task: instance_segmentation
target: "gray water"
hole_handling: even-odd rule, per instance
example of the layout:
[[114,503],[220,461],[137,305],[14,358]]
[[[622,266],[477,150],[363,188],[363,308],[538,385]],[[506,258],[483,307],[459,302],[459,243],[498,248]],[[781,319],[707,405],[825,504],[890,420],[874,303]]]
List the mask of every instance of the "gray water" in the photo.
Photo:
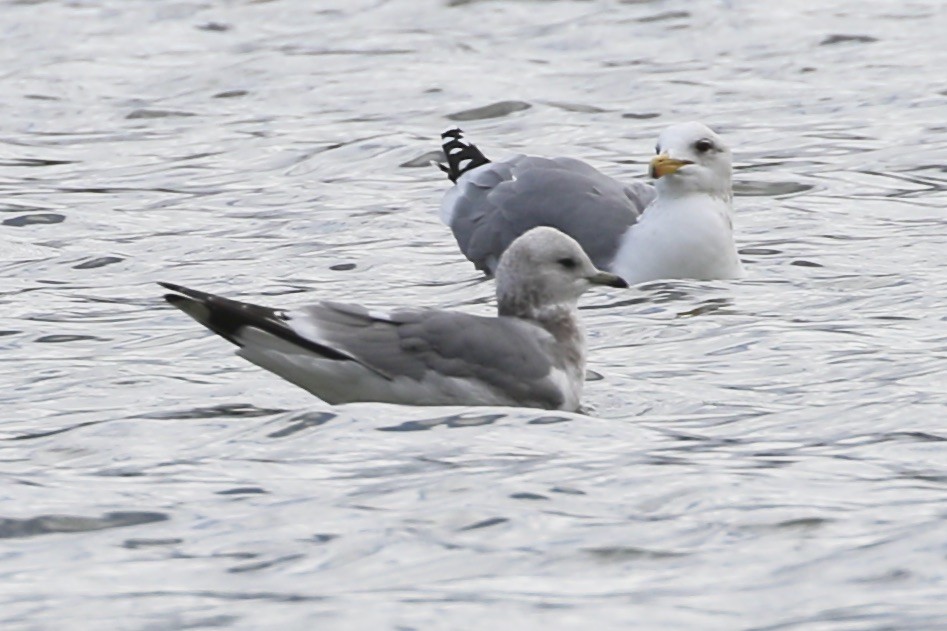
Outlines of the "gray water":
[[[947,262],[947,50],[942,0],[646,1],[275,1],[7,0],[0,3],[0,103],[0,626],[4,629],[556,629],[835,630],[947,629]],[[460,254],[435,209],[449,182],[427,165],[443,128],[457,120],[491,157],[523,152],[581,157],[618,178],[642,178],[660,129],[691,118],[714,125],[734,147],[738,241],[749,275],[739,282],[668,282],[590,294],[582,302],[592,353],[583,416],[514,409],[442,409],[363,404],[334,408],[232,355],[231,347],[164,303],[155,281],[167,280],[281,307],[329,298],[378,306],[411,303],[491,313],[492,288]]]

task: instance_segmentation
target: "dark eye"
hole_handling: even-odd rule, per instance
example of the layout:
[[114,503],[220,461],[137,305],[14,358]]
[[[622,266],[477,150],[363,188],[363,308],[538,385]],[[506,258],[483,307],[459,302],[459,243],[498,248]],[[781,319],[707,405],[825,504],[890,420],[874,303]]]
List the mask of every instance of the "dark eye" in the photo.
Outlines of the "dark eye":
[[708,151],[714,148],[713,142],[709,139],[705,138],[697,141],[694,145],[694,147],[698,152],[703,153]]
[[658,154],[660,154],[660,146],[658,145],[656,145],[655,149],[655,153]]
[[558,264],[567,269],[573,269],[577,266],[576,260],[570,257],[566,257],[557,260]]

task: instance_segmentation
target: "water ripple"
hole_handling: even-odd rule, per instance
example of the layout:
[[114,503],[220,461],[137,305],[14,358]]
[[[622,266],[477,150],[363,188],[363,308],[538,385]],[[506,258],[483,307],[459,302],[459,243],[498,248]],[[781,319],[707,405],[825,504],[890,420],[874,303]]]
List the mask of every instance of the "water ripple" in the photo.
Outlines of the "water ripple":
[[[938,2],[749,3],[745,2],[531,2],[446,0],[419,10],[394,2],[129,3],[107,0],[55,4],[23,0],[5,4],[0,224],[0,361],[4,490],[1,506],[2,628],[217,628],[460,628],[470,626],[636,629],[935,629],[947,626],[942,597],[947,439],[943,426],[947,340],[945,90],[936,81],[946,63]],[[435,211],[448,182],[431,166],[445,121],[458,120],[491,158],[523,152],[580,157],[620,179],[642,179],[659,129],[690,118],[718,127],[735,149],[736,231],[749,276],[740,282],[661,282],[588,296],[581,306],[591,349],[583,413],[361,405],[330,407],[232,355],[231,348],[164,306],[156,280],[172,280],[287,307],[324,297],[381,307],[407,302],[490,314],[494,288],[461,257]]]

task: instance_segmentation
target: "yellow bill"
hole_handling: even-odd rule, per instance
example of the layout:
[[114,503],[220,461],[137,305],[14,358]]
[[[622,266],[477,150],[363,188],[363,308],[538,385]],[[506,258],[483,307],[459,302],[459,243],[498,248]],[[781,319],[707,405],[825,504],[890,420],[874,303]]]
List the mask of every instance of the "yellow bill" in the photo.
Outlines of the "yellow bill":
[[679,160],[671,158],[664,153],[653,158],[650,163],[649,173],[652,178],[658,179],[666,175],[674,173],[684,166],[690,164],[694,164],[690,161],[684,160]]

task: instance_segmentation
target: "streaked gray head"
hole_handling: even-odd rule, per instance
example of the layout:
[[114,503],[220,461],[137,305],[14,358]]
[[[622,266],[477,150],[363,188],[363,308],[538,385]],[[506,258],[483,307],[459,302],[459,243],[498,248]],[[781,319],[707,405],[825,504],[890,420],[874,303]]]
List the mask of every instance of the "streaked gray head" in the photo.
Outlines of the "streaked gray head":
[[530,230],[517,238],[503,253],[496,271],[498,307],[500,315],[513,315],[521,317],[536,317],[538,312],[547,307],[555,305],[574,306],[581,294],[594,285],[603,285],[615,287],[627,287],[627,283],[617,276],[598,270],[577,242],[567,235],[551,227],[538,227]]
[[657,156],[651,161],[650,175],[657,180],[656,186],[660,194],[677,195],[692,193],[704,193],[728,199],[731,195],[732,156],[729,148],[718,135],[704,124],[697,122],[688,122],[667,127],[660,135],[656,147]]

